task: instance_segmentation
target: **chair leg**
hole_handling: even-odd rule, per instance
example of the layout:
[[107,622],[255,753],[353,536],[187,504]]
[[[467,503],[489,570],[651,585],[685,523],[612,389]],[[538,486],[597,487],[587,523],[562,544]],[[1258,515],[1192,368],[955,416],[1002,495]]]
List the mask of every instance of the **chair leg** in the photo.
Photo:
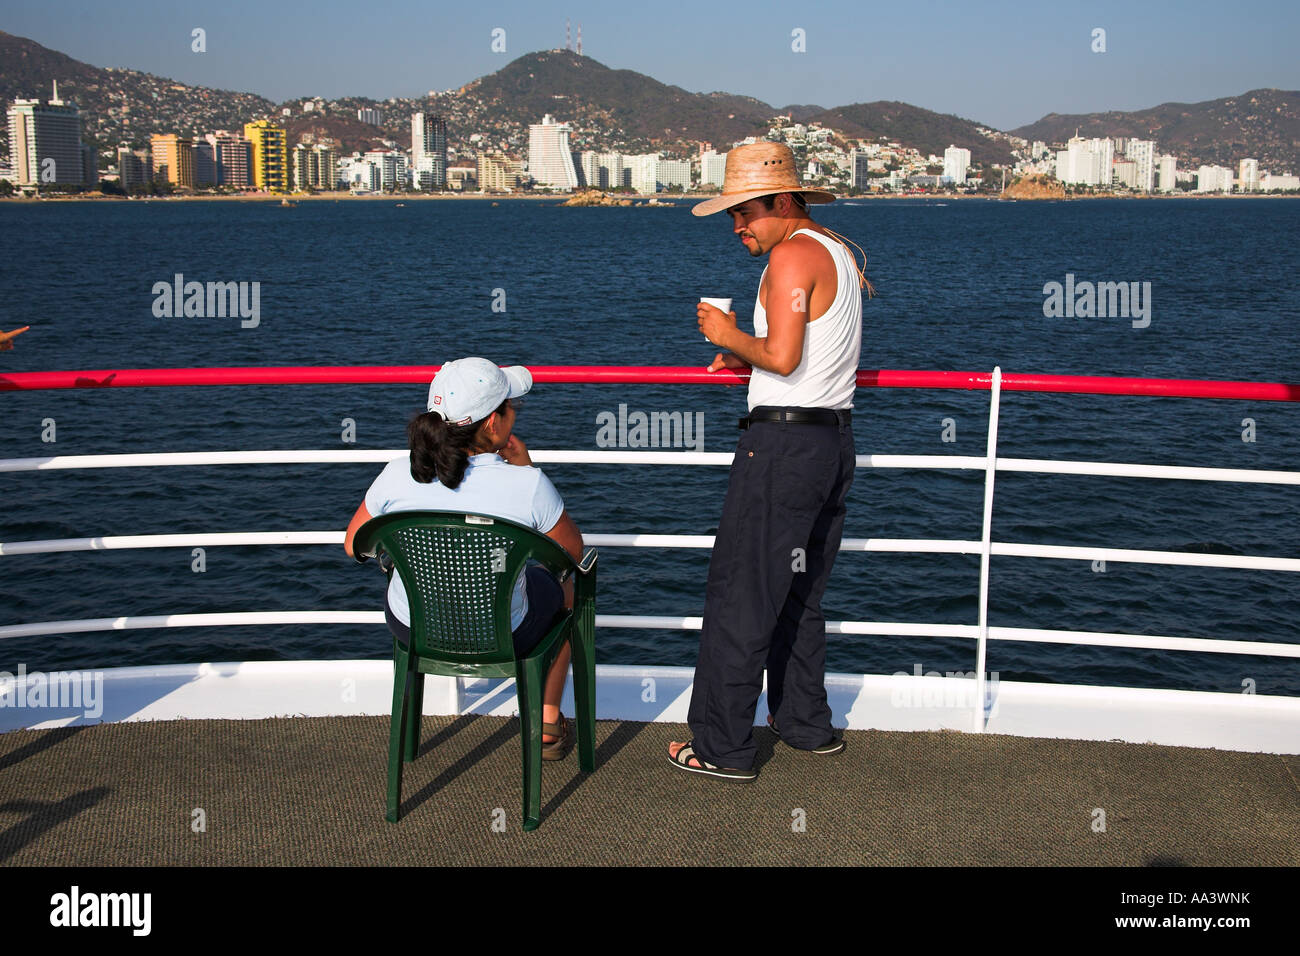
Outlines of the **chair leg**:
[[544,683],[540,659],[521,661],[517,671],[517,697],[520,714],[523,767],[523,831],[534,831],[540,826],[540,804],[542,729],[543,718],[542,711]]
[[402,746],[407,718],[407,701],[410,657],[399,650],[394,659],[394,680],[388,763],[388,777],[386,819],[390,822],[397,822],[401,796],[402,768]]
[[580,769],[589,773],[595,769],[595,692],[594,643],[590,630],[577,623],[572,627],[571,634],[573,683]]
[[406,724],[403,751],[404,762],[413,762],[416,758],[421,737],[422,715],[425,681],[426,675],[418,671],[419,661],[413,654],[411,663],[412,667],[411,679],[412,685],[408,700]]

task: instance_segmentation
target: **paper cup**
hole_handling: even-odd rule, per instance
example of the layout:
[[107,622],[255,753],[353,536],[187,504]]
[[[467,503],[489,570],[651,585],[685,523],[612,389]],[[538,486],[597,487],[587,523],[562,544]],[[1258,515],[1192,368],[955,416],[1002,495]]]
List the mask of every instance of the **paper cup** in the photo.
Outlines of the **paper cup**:
[[[731,312],[732,298],[700,297],[700,302],[712,305],[725,313]],[[704,336],[707,340],[708,336]]]

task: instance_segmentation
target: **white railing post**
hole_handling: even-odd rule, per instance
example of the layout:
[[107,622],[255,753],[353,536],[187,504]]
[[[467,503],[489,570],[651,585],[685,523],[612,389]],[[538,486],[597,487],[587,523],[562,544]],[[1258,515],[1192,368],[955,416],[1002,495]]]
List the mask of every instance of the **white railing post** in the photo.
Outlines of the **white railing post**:
[[985,676],[987,643],[989,634],[988,619],[988,603],[989,569],[991,553],[991,529],[994,486],[996,471],[996,456],[1000,395],[1001,373],[1000,367],[995,367],[992,374],[989,421],[987,439],[986,470],[981,547],[975,705],[973,719],[973,731],[979,733],[983,732],[985,721],[985,701],[986,685]]

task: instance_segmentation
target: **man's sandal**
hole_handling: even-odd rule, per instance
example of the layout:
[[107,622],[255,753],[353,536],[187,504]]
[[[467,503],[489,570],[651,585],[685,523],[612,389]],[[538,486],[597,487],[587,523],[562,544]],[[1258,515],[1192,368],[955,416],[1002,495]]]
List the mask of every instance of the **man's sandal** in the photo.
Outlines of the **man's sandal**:
[[[842,753],[846,748],[846,744],[842,737],[833,737],[831,741],[816,748],[806,749],[794,747],[787,743],[790,748],[817,755],[826,756]],[[782,739],[773,717],[770,713],[767,718],[768,726],[779,740]]]
[[542,760],[553,761],[562,760],[572,748],[574,741],[574,735],[572,725],[563,714],[559,714],[559,724],[543,723],[542,728],[543,734],[555,737],[553,741],[542,741]]
[[[670,753],[667,758],[675,766],[688,772],[735,782],[751,782],[757,778],[758,774],[757,770],[746,770],[718,767],[706,761],[693,750],[693,740],[687,742],[680,748],[675,756]],[[692,761],[700,765],[693,767]]]

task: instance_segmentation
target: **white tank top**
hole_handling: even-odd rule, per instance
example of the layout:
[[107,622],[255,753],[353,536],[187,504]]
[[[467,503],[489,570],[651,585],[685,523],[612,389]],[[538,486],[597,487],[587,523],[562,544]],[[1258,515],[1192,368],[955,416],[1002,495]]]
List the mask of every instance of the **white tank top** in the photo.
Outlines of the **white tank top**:
[[[829,309],[822,315],[810,320],[806,327],[801,362],[788,377],[754,367],[750,380],[748,394],[749,410],[765,405],[839,409],[852,407],[861,348],[862,322],[862,300],[856,264],[848,248],[830,237],[801,228],[792,235],[808,234],[826,247],[835,262],[837,281],[836,295]],[[761,279],[760,294],[756,299],[754,314],[755,335],[760,338],[767,337],[766,312],[761,301]]]

